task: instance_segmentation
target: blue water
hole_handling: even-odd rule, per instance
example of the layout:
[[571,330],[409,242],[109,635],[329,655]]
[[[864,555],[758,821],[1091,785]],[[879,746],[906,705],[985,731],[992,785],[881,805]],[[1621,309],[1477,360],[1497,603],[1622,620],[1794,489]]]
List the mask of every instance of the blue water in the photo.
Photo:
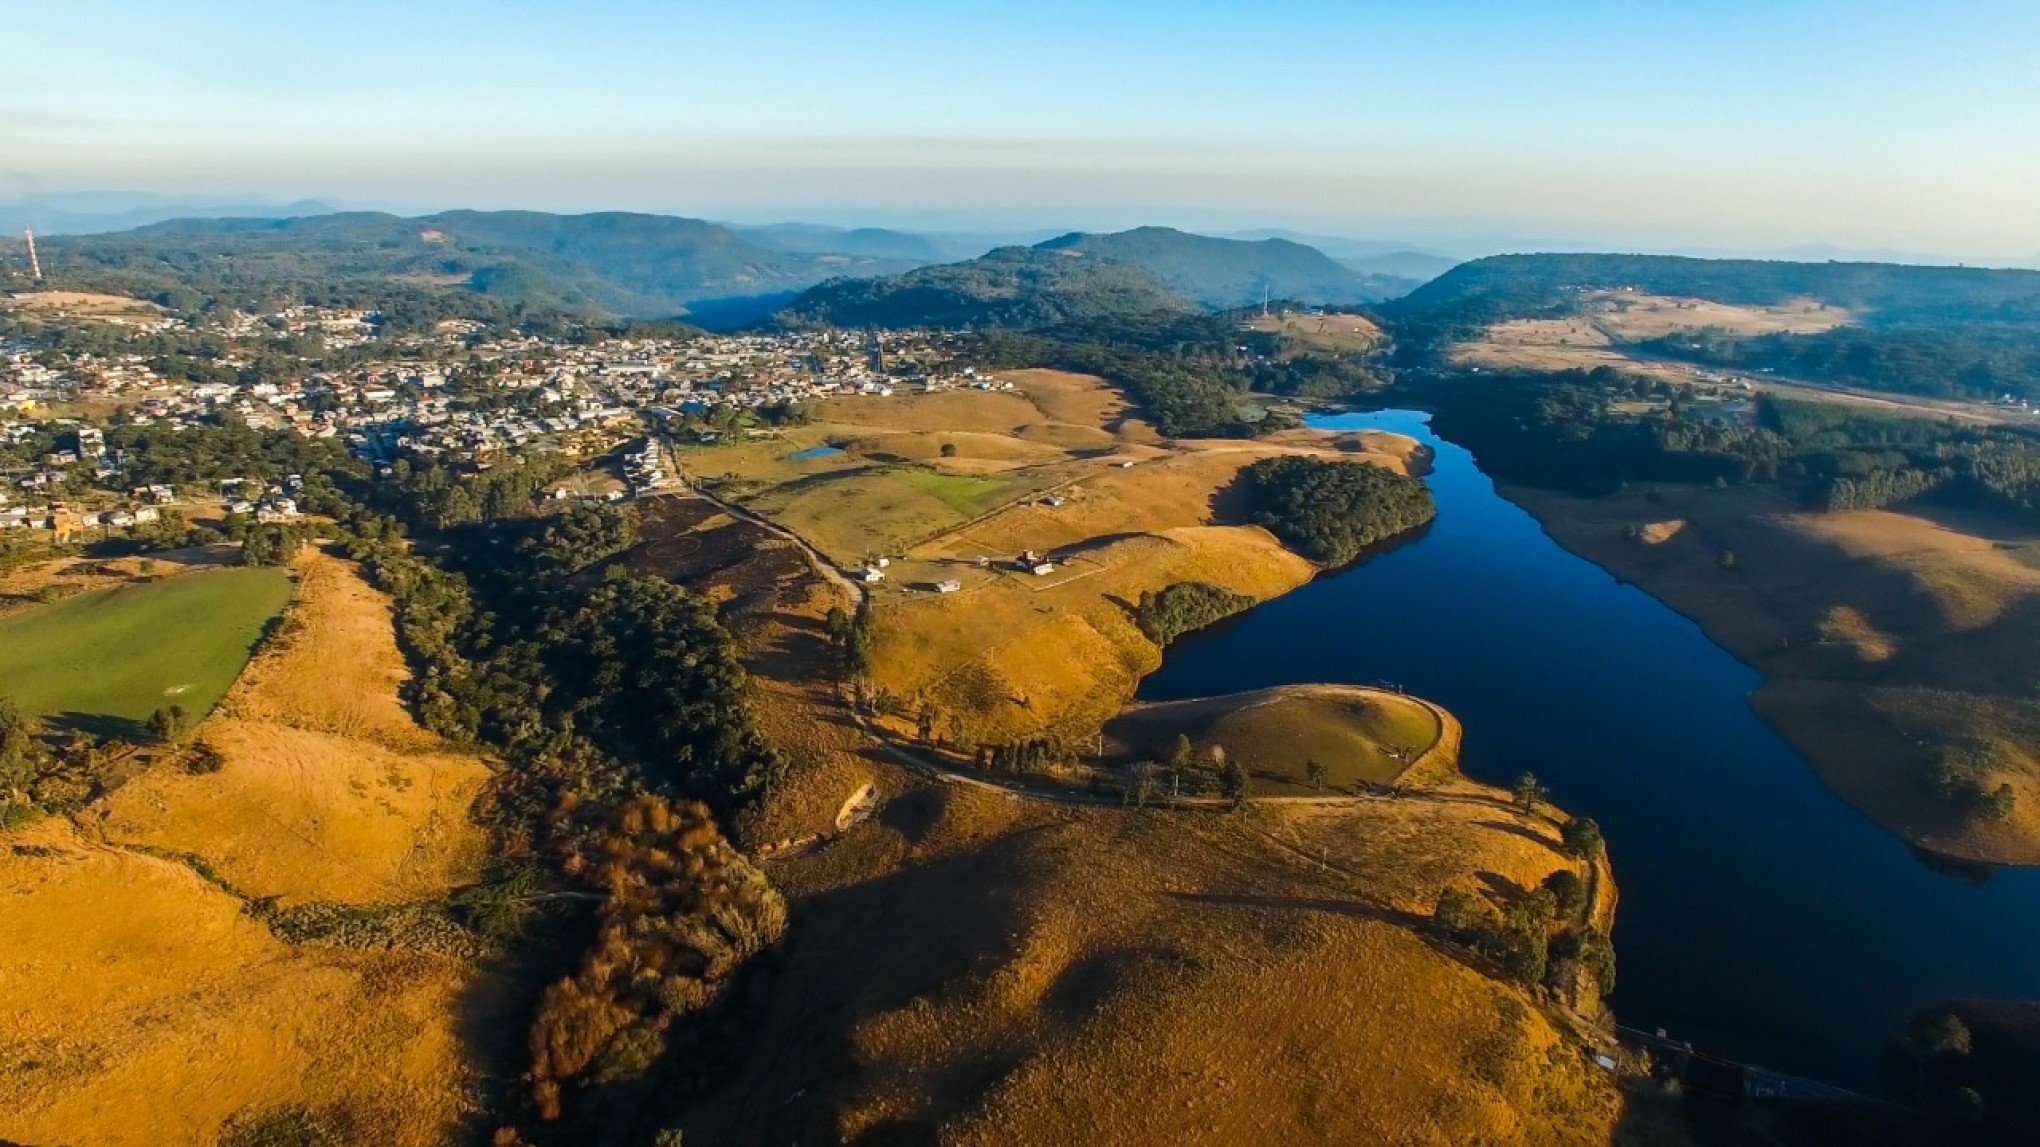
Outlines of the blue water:
[[1805,762],[1747,706],[1760,678],[1680,615],[1553,543],[1528,514],[1500,497],[1466,450],[1434,436],[1421,412],[1387,411],[1310,419],[1321,429],[1388,429],[1432,447],[1438,518],[1423,536],[1178,644],[1140,690],[1143,700],[1180,699],[1305,681],[1388,682],[1447,705],[1465,724],[1463,768],[1476,779],[1502,785],[1531,770],[1548,784],[1558,805],[1603,824],[1622,897],[1614,939],[1620,965],[1613,1005],[1622,1022],[1687,1038],[1706,1051],[1848,1086],[1869,1086],[1878,1052],[1916,1010],[1949,997],[2040,997],[2040,870],[2010,869],[1956,876],[1933,868],[1821,786]]
[[794,453],[788,456],[790,461],[803,461],[841,454],[845,451],[838,447],[827,445],[817,445]]

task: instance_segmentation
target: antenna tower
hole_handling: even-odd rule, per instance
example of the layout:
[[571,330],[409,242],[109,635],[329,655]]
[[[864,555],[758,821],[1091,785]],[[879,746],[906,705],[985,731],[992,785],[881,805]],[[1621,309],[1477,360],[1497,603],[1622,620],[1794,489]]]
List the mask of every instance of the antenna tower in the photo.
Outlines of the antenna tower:
[[41,281],[43,277],[39,262],[32,229],[25,227],[24,232],[32,281]]

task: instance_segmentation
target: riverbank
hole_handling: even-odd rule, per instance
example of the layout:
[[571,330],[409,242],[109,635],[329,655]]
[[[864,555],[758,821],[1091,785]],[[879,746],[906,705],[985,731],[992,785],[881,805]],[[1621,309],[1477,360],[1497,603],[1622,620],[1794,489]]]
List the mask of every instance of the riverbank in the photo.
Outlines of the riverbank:
[[[1590,499],[1504,484],[1499,492],[1534,516],[1553,540],[1691,618],[1712,639],[1764,675],[1751,706],[1806,758],[1825,785],[1888,831],[1919,848],[1965,862],[2040,865],[2040,707],[2031,698],[2032,681],[2040,680],[2040,538],[1982,518],[1877,511],[1819,514],[1804,511],[1769,489],[1665,486]],[[2010,805],[2000,817],[1989,797],[2006,785]]]

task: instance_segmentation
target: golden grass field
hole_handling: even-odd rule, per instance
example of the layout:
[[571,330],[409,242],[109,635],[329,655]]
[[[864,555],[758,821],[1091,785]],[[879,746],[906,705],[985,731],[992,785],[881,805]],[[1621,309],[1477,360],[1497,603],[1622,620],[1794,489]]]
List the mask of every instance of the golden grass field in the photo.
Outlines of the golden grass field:
[[[1816,333],[1854,321],[1848,311],[1803,300],[1769,307],[1727,305],[1703,300],[1599,291],[1581,314],[1563,318],[1510,320],[1489,326],[1480,336],[1454,345],[1449,359],[1457,365],[1488,370],[1552,372],[1610,367],[1673,385],[1716,385],[1708,376],[1720,373],[1695,364],[1645,355],[1635,343],[1669,334],[1713,328],[1747,336],[1771,333]],[[1798,399],[1839,403],[1871,411],[1986,423],[2025,422],[2028,416],[1988,403],[1881,393],[1756,374],[1746,379],[1753,389]]]
[[1596,292],[1588,307],[1596,325],[1620,341],[1642,341],[1676,333],[1709,329],[1747,336],[1778,333],[1797,334],[1819,333],[1854,322],[1854,315],[1845,308],[1829,306],[1812,299],[1797,299],[1770,306],[1726,304],[1703,299],[1662,296],[1620,291]]
[[[47,821],[0,839],[0,887],[10,910],[0,937],[0,1123],[0,1139],[65,1144],[211,1144],[227,1122],[295,1108],[347,1129],[345,1143],[443,1143],[474,1106],[474,1056],[465,1034],[487,985],[475,969],[449,956],[286,945],[246,912],[237,894],[372,903],[433,894],[470,877],[483,843],[466,810],[487,772],[479,760],[452,752],[410,721],[396,694],[406,671],[393,641],[388,601],[341,561],[309,550],[297,561],[298,594],[279,642],[257,657],[197,735],[226,757],[220,772],[198,777],[162,764],[70,822]],[[197,855],[227,883],[219,884],[147,847]]]
[[[950,391],[888,399],[836,399],[824,404],[815,423],[777,438],[689,452],[683,458],[693,474],[738,476],[743,504],[792,530],[846,569],[880,555],[895,559],[871,598],[879,647],[873,683],[898,697],[924,700],[941,710],[946,728],[969,740],[991,742],[1050,734],[1084,736],[1117,711],[1161,654],[1133,625],[1128,608],[1144,592],[1187,580],[1209,581],[1261,599],[1294,589],[1316,571],[1258,527],[1245,527],[1225,494],[1242,468],[1260,457],[1289,452],[1342,456],[1406,470],[1419,463],[1412,442],[1387,435],[1290,432],[1261,441],[1160,441],[1103,380],[1062,371],[1001,372],[1014,391]],[[1041,578],[1011,568],[1014,555],[1029,549],[1055,554],[1061,568]],[[823,441],[842,445],[843,453],[796,461],[790,456]],[[962,583],[954,594],[930,592],[946,579]]]
[[886,768],[879,775],[887,800],[877,816],[823,848],[773,863],[800,924],[755,1021],[760,1030],[729,1083],[682,1122],[688,1140],[1010,1143],[1606,1143],[1621,1113],[1612,1081],[1591,1067],[1552,1014],[1432,939],[1423,922],[1443,887],[1529,886],[1564,864],[1549,824],[1522,821],[1500,795],[1468,786],[1464,800],[1403,800],[1302,808],[1263,806],[1248,816],[1044,805],[974,788],[928,784]]
[[[2040,863],[2040,704],[2033,699],[2040,661],[2040,536],[1974,514],[1880,511],[1814,515],[1763,489],[1660,488],[1660,503],[1648,503],[1641,493],[1586,499],[1524,489],[1508,490],[1562,544],[1644,588],[1702,625],[1710,636],[1760,670],[1767,680],[1752,702],[1810,761],[1831,788],[1888,828],[1915,843],[1951,856],[2009,863]],[[1968,748],[1992,758],[1989,784],[2011,783],[2018,799],[2009,821],[1955,813],[1927,784],[1939,753]],[[1626,538],[1629,525],[1659,523],[1655,545]],[[1734,570],[1722,570],[1717,555],[1726,548],[1737,556]]]
[[385,903],[429,897],[475,878],[485,842],[467,812],[489,771],[478,758],[453,751],[412,719],[397,694],[409,671],[395,642],[388,598],[366,584],[350,564],[309,549],[295,563],[299,594],[278,644],[251,664],[197,737],[225,758],[219,772],[196,776],[160,769],[125,786],[99,809],[99,826],[109,840],[201,856],[235,889],[291,904],[312,901]]
[[1342,354],[1371,350],[1380,343],[1383,334],[1378,324],[1365,316],[1354,314],[1335,314],[1312,315],[1304,313],[1285,312],[1249,318],[1246,325],[1257,331],[1281,335],[1308,349]]
[[[1317,685],[1278,688],[1215,698],[1131,705],[1103,727],[1108,758],[1166,760],[1179,736],[1187,737],[1201,762],[1215,745],[1248,767],[1256,795],[1326,795],[1352,791],[1356,785],[1392,783],[1449,739],[1457,744],[1450,718],[1419,698],[1355,686]],[[1314,760],[1326,768],[1321,787],[1310,783],[1308,764]]]
[[31,312],[47,312],[79,317],[159,317],[165,312],[154,303],[130,297],[74,291],[44,290],[0,296],[0,309],[14,309]]
[[296,949],[276,939],[231,896],[183,865],[90,841],[59,820],[10,833],[0,844],[0,896],[7,905],[7,926],[0,930],[0,1123],[0,1139],[28,1144],[125,1145],[211,1144],[227,1120],[298,1107],[353,1126],[349,1143],[440,1145],[469,1106],[470,1071],[454,1018],[475,974],[451,958],[413,953]]

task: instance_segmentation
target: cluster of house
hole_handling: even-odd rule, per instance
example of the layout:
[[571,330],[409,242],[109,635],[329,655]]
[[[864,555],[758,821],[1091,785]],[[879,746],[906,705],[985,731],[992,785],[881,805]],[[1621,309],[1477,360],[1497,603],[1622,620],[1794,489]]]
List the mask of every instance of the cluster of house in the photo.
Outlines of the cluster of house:
[[302,475],[291,474],[278,484],[250,479],[227,479],[220,483],[222,506],[226,513],[253,517],[258,523],[285,523],[301,516],[296,497],[303,487]]
[[[25,443],[53,431],[77,444],[45,455],[32,468],[3,476],[19,506],[0,493],[0,527],[43,527],[64,534],[92,528],[129,528],[155,521],[175,493],[161,488],[137,488],[129,504],[87,511],[73,505],[118,499],[123,460],[107,451],[99,429],[49,409],[60,404],[113,407],[135,425],[212,425],[226,419],[257,429],[286,429],[312,439],[334,439],[383,469],[407,454],[485,465],[501,458],[548,451],[584,456],[605,452],[653,429],[726,408],[745,411],[848,395],[889,396],[900,390],[997,389],[1009,385],[953,365],[962,342],[947,332],[804,332],[659,338],[544,338],[523,334],[483,339],[480,325],[451,319],[427,334],[384,335],[374,312],[299,306],[268,315],[234,315],[216,326],[235,341],[209,365],[242,374],[234,381],[197,381],[158,374],[143,355],[64,353],[19,344],[0,348],[0,445]],[[316,330],[327,349],[359,343],[376,351],[358,366],[290,374],[253,370],[258,339]],[[295,483],[222,489],[224,510],[274,522],[298,516]],[[655,438],[625,455],[625,476],[638,491],[667,487],[675,480]]]
[[[236,315],[223,324],[226,334],[258,337],[284,331],[352,332],[388,355],[347,371],[202,382],[159,377],[141,356],[75,355],[52,367],[49,353],[16,346],[0,355],[0,406],[32,418],[43,405],[70,400],[119,405],[139,424],[215,421],[226,414],[255,429],[288,429],[310,438],[339,438],[361,457],[385,463],[406,452],[481,461],[499,453],[537,449],[587,454],[613,448],[643,425],[721,408],[780,407],[838,395],[890,396],[899,387],[1001,386],[967,371],[949,373],[958,338],[945,332],[888,332],[882,345],[871,335],[833,331],[670,338],[547,339],[522,334],[478,341],[476,324],[448,321],[430,334],[377,337],[373,312],[300,307],[262,316]],[[237,346],[211,365],[244,370],[253,362]]]
[[665,488],[674,484],[676,477],[667,471],[664,451],[658,439],[646,439],[639,447],[624,453],[623,466],[626,477],[634,490],[644,492]]

